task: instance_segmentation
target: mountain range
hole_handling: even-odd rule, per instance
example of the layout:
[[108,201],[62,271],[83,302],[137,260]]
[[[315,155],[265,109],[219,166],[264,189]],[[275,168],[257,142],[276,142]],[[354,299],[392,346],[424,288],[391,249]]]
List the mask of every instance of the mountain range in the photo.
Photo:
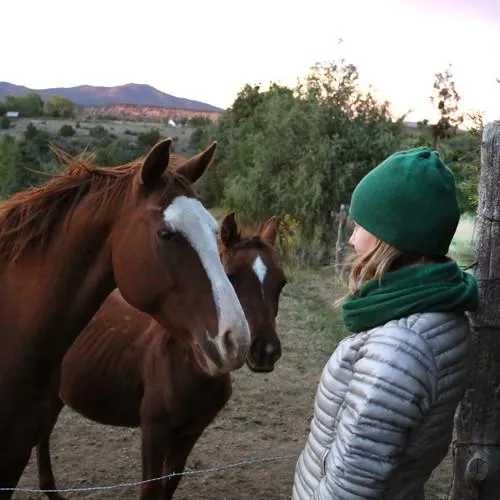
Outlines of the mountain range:
[[7,82],[0,82],[0,102],[8,95],[19,96],[34,92],[45,98],[51,95],[57,95],[68,99],[78,106],[99,106],[122,105],[151,106],[184,110],[222,113],[223,109],[203,102],[175,96],[162,92],[150,85],[131,83],[110,87],[83,85],[72,87],[49,88],[43,89],[33,89]]

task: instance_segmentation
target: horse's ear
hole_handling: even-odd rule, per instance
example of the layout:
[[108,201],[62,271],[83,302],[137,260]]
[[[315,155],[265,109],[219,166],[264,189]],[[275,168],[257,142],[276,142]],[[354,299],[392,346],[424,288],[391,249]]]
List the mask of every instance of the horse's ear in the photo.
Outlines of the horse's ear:
[[142,183],[147,186],[151,185],[161,177],[167,169],[170,157],[170,148],[172,141],[170,138],[164,140],[157,143],[149,152],[144,160],[140,173]]
[[176,168],[176,172],[184,177],[192,184],[196,182],[203,174],[210,164],[214,156],[217,143],[215,140],[213,143],[204,150],[198,154],[189,159],[178,167]]
[[274,246],[277,234],[278,224],[278,220],[276,216],[272,216],[264,225],[260,233],[261,239]]
[[237,224],[235,220],[235,216],[234,212],[229,212],[224,218],[221,225],[220,232],[220,237],[222,244],[226,247],[231,247],[240,241],[240,236]]

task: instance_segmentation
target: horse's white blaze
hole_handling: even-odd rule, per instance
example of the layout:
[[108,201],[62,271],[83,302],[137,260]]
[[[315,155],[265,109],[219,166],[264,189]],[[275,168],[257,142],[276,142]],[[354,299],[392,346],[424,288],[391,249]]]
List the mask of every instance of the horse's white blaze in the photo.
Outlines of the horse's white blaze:
[[254,271],[258,278],[261,284],[262,285],[263,285],[265,277],[267,273],[267,268],[260,256],[257,256],[252,266],[253,271]]
[[252,266],[252,268],[258,279],[261,285],[261,293],[264,298],[264,289],[263,285],[267,272],[267,268],[260,256],[257,256]]
[[182,234],[197,253],[210,281],[218,319],[218,335],[216,340],[221,353],[225,354],[223,334],[230,329],[232,337],[241,349],[248,348],[250,341],[250,334],[249,327],[242,308],[234,289],[226,275],[219,257],[216,236],[218,229],[218,223],[197,199],[179,195],[163,212],[164,220],[169,228]]

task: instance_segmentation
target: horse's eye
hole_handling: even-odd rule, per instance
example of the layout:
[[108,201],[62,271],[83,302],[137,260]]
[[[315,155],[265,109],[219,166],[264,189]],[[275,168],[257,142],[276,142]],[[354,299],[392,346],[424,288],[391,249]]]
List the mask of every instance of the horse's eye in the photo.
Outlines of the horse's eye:
[[157,234],[160,239],[164,241],[168,241],[174,239],[176,235],[176,233],[167,229],[162,229],[158,230]]

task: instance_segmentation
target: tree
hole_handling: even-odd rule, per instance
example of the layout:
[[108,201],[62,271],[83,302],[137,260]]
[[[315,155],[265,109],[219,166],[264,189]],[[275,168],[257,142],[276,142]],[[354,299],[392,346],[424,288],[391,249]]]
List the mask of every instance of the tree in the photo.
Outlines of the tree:
[[469,121],[468,131],[473,135],[481,138],[483,134],[484,126],[484,113],[477,111],[466,114]]
[[202,127],[209,124],[211,121],[208,117],[202,116],[194,116],[188,120],[187,124],[192,127]]
[[69,118],[74,116],[74,104],[70,100],[60,96],[54,95],[48,97],[45,106],[46,114],[49,116],[63,118]]
[[464,132],[442,142],[439,151],[441,156],[445,162],[453,171],[455,175],[459,204],[461,213],[475,213],[477,208],[478,200],[478,185],[480,170],[480,159],[481,137],[474,133],[468,132]]
[[93,138],[100,139],[104,139],[109,137],[109,133],[107,129],[103,126],[101,125],[97,125],[89,129],[89,135]]
[[31,122],[30,122],[26,128],[24,132],[24,137],[25,141],[32,140],[38,135],[39,131],[35,125]]
[[14,141],[6,137],[0,138],[0,198],[4,198],[10,194],[13,189],[13,185],[15,180],[15,169],[17,153],[17,147]]
[[34,117],[43,115],[44,105],[43,101],[39,95],[35,93],[30,93],[23,96],[6,96],[3,105],[7,111],[19,111],[20,115],[26,117]]
[[443,73],[439,72],[435,74],[435,80],[433,85],[434,93],[430,98],[431,102],[437,106],[440,116],[437,122],[431,126],[434,150],[438,148],[442,140],[451,137],[455,134],[458,127],[463,121],[463,116],[459,111],[458,105],[460,97],[455,87],[454,79],[451,70],[451,64]]
[[403,132],[402,120],[393,120],[387,103],[378,103],[370,93],[364,93],[359,89],[357,68],[342,61],[314,66],[302,82],[294,90],[274,83],[264,92],[257,86],[246,86],[238,95],[234,103],[223,115],[214,129],[207,130],[206,139],[218,139],[217,166],[198,189],[205,200],[208,193],[211,202],[237,210],[243,222],[257,223],[272,215],[289,215],[296,221],[302,243],[301,259],[311,262],[328,262],[334,250],[336,234],[336,214],[342,203],[349,203],[351,191],[362,176],[397,148]]
[[223,128],[226,120],[228,126],[238,126],[243,121],[251,117],[258,105],[262,103],[265,97],[265,94],[261,92],[260,85],[253,85],[246,84],[238,93],[236,98],[230,109],[228,111],[223,117],[220,123]]
[[31,122],[26,129],[21,140],[18,141],[18,153],[16,158],[15,173],[15,190],[24,189],[34,185],[38,185],[42,179],[40,175],[30,170],[38,171],[52,169],[54,159],[49,147],[51,137],[47,132],[37,129]]
[[59,131],[59,135],[63,137],[70,137],[75,135],[75,130],[72,126],[68,124],[65,124],[61,126]]
[[11,122],[9,118],[5,115],[0,118],[0,129],[9,129],[11,124]]
[[[437,150],[445,161],[452,169],[456,176],[458,196],[461,212],[475,212],[478,204],[478,194],[477,190],[479,178],[481,136],[483,131],[483,114],[478,111],[463,115],[459,110],[460,97],[456,89],[450,65],[444,73],[436,73],[433,87],[435,94],[429,98],[436,105],[439,112],[439,118],[433,125],[426,119],[418,123],[418,134],[408,147],[426,145]],[[467,118],[467,131],[458,132],[458,126],[464,123]]]
[[144,148],[150,148],[156,144],[160,139],[161,136],[159,130],[155,128],[151,128],[149,131],[145,132],[139,133],[137,139],[138,145]]
[[200,149],[200,144],[202,140],[204,132],[203,128],[196,128],[192,133],[189,140],[189,149],[192,150],[196,150]]

